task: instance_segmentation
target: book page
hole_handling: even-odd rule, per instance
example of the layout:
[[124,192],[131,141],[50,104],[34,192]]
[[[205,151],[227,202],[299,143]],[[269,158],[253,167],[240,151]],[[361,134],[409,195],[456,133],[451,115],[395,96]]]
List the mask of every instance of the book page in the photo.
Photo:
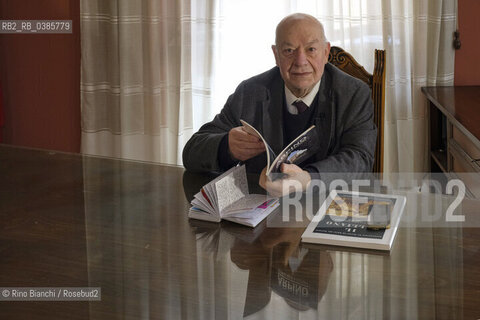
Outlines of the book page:
[[244,130],[250,134],[255,136],[261,139],[263,142],[266,148],[267,162],[266,166],[267,168],[267,172],[270,168],[271,163],[276,157],[276,155],[272,149],[260,133],[252,126],[248,123],[243,120],[240,119],[241,124],[242,123]]
[[216,210],[218,207],[218,205],[216,197],[214,184],[210,183],[209,183],[202,188],[201,191],[203,191],[202,194],[206,200],[208,200],[211,206]]
[[257,226],[264,219],[278,207],[280,203],[278,199],[272,199],[266,203],[261,205],[254,209],[250,211],[245,212],[241,214],[230,215],[225,217],[225,221],[226,220],[253,227]]
[[247,177],[246,176],[245,166],[241,165],[243,166],[237,167],[228,174],[224,176],[219,180],[215,182],[215,188],[216,196],[218,203],[217,209],[221,216],[225,208],[231,205],[235,202],[249,194]]
[[200,192],[196,194],[195,193],[194,199],[192,199],[191,203],[196,206],[200,208],[210,214],[217,214],[214,209],[209,202],[205,199],[204,195]]
[[272,198],[265,195],[257,194],[249,194],[234,203],[224,209],[223,214],[224,216],[228,215],[237,214],[252,210],[256,208]]
[[[260,212],[263,212],[263,209],[267,209],[273,202],[279,200],[275,198],[271,198],[267,200],[262,202],[261,202],[256,206],[249,206],[244,208],[244,210],[238,211],[231,211],[226,215],[229,217],[235,217],[241,219],[251,219],[256,217],[254,216]],[[265,200],[265,198],[262,199]],[[247,208],[250,207],[250,209]]]
[[[220,180],[227,176],[229,176],[232,172],[236,171],[241,170],[241,167],[236,166],[238,167],[233,167],[228,170],[217,177],[204,186],[201,190],[201,191],[206,200],[207,198],[213,209],[219,214],[218,207],[218,202],[215,184]],[[245,168],[242,169],[245,170]]]
[[221,219],[222,218],[217,215],[212,215],[196,207],[191,207],[189,210],[188,217],[190,218],[208,221],[216,222],[220,222]]

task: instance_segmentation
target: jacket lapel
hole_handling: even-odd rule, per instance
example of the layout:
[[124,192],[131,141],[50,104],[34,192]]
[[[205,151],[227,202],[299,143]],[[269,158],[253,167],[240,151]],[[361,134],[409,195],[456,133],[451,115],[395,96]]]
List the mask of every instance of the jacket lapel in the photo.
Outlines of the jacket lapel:
[[270,89],[269,96],[267,100],[263,102],[263,135],[265,139],[276,154],[276,155],[283,150],[283,118],[284,96],[284,84],[279,73],[272,82]]
[[319,140],[320,146],[316,156],[317,160],[324,159],[328,155],[334,128],[335,114],[333,98],[331,92],[329,74],[326,67],[325,69],[318,94],[317,107],[314,122]]

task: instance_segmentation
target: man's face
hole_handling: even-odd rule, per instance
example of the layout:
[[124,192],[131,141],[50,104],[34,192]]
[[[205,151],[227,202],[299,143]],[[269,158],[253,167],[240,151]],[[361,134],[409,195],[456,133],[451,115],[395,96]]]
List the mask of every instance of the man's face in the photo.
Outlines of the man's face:
[[320,80],[323,74],[325,64],[327,63],[330,49],[330,44],[325,42],[318,24],[312,21],[303,19],[286,22],[282,27],[277,35],[277,44],[272,47],[275,57],[277,66],[280,68],[281,75],[287,87],[298,97],[302,97],[309,93],[317,82]]

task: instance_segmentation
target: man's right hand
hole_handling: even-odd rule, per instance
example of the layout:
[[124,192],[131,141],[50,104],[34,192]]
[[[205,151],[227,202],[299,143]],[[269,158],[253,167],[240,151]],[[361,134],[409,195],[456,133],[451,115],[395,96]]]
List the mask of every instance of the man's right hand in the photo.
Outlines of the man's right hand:
[[244,161],[254,157],[260,154],[265,151],[265,146],[261,139],[255,136],[248,133],[241,126],[233,128],[229,132],[228,140],[229,146],[229,150],[232,156],[237,160]]

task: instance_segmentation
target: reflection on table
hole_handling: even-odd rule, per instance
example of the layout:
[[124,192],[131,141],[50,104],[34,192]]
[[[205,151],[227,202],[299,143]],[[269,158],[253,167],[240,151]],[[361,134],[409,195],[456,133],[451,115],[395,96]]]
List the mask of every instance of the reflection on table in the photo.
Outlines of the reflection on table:
[[[212,176],[194,175],[185,176],[182,168],[152,164],[82,156],[0,146],[0,175],[3,181],[0,190],[0,230],[2,258],[0,265],[0,283],[4,286],[89,286],[102,288],[102,302],[20,302],[0,304],[0,318],[90,319],[240,319],[457,319],[478,317],[480,308],[477,303],[480,286],[479,262],[480,234],[476,228],[403,225],[399,230],[391,253],[326,246],[302,244],[299,240],[305,224],[280,224],[282,212],[274,213],[255,229],[226,222],[212,223],[187,219],[190,193],[198,190]],[[406,216],[420,210],[445,211],[452,199],[447,197],[435,208],[427,195],[412,193],[409,198],[421,197],[419,201],[407,201]],[[474,211],[479,207],[465,202],[462,208]]]

